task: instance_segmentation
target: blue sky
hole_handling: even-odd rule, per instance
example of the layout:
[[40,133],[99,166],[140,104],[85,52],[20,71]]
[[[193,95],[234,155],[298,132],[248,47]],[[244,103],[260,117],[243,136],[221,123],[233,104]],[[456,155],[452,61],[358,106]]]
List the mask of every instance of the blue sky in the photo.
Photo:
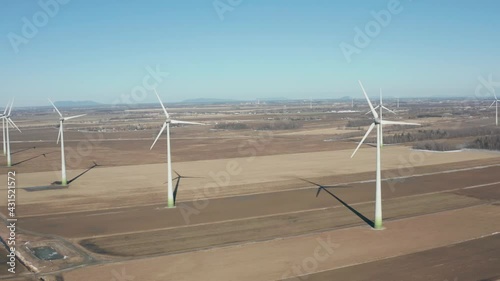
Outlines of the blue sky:
[[[46,105],[47,96],[55,100],[93,100],[105,103],[126,100],[133,102],[154,102],[154,95],[141,96],[139,91],[148,72],[146,67],[157,68],[170,74],[157,86],[166,103],[195,98],[253,99],[271,97],[284,97],[294,99],[321,98],[336,98],[348,95],[362,97],[356,80],[361,79],[373,97],[381,86],[387,96],[418,96],[447,95],[473,96],[480,75],[486,77],[491,74],[500,82],[500,36],[499,0],[464,1],[400,0],[352,0],[348,1],[318,0],[240,0],[153,0],[138,1],[126,0],[59,0],[58,10],[44,23],[42,3],[50,3],[58,0],[3,0],[0,15],[0,90],[3,104],[14,95],[20,105]],[[343,42],[354,47],[355,28],[364,29],[374,18],[371,12],[389,11],[391,18],[386,27],[377,22],[380,28],[349,62],[339,46]],[[30,39],[23,32],[24,18],[38,29]],[[393,1],[399,2],[399,13],[391,13],[387,7]],[[220,7],[230,7],[223,13],[214,7],[214,1]],[[11,38],[24,38],[23,44]]]

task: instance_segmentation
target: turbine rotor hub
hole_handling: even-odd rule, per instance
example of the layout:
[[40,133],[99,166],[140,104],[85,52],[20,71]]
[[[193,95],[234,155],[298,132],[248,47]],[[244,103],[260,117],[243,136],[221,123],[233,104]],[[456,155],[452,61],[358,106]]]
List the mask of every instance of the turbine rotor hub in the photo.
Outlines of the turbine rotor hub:
[[374,121],[375,124],[377,125],[381,124],[381,122],[380,118],[375,118]]

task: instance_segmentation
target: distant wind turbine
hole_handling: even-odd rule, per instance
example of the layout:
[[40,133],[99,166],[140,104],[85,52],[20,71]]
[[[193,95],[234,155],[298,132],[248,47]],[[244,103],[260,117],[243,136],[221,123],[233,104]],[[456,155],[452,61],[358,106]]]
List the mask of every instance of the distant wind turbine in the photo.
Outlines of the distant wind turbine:
[[3,154],[5,157],[7,153],[6,146],[6,118],[3,117],[7,116],[7,112],[9,108],[10,104],[10,101],[5,108],[4,112],[1,114],[0,115],[1,120],[2,118],[3,136]]
[[490,108],[494,105],[495,105],[496,113],[496,126],[498,126],[498,102],[500,101],[497,97],[495,93],[493,91],[493,93],[495,99],[491,105],[488,107]]
[[155,93],[159,101],[164,112],[166,117],[166,121],[164,122],[163,126],[154,142],[149,150],[152,150],[158,140],[162,135],[165,129],[167,130],[167,184],[167,207],[171,208],[175,207],[175,203],[174,199],[172,177],[171,153],[170,142],[170,124],[177,124],[200,125],[206,125],[202,123],[193,122],[181,121],[171,119],[169,114],[166,109],[160,97],[155,89]]
[[380,143],[381,136],[381,132],[380,128],[382,124],[387,125],[421,125],[416,123],[412,123],[389,121],[380,119],[378,114],[371,102],[361,82],[362,81],[358,81],[360,85],[364,95],[367,101],[373,116],[373,122],[364,136],[351,156],[352,159],[367,137],[371,132],[376,125],[377,129],[377,133],[376,156],[376,189],[375,212],[375,216],[374,229],[382,229],[382,205],[381,182],[381,141]]
[[14,100],[12,100],[12,102],[7,107],[4,113],[0,118],[1,118],[4,124],[4,144],[6,147],[7,163],[7,167],[12,167],[12,162],[10,144],[9,130],[10,126],[11,125],[20,132],[22,132],[12,120],[11,118],[11,114],[14,102]]
[[61,142],[61,170],[62,174],[61,179],[61,185],[66,186],[68,183],[66,173],[65,149],[64,142],[64,122],[73,119],[81,117],[86,116],[86,114],[68,117],[65,118],[58,109],[53,102],[49,99],[49,101],[52,105],[60,117],[59,132],[58,136],[57,143]]

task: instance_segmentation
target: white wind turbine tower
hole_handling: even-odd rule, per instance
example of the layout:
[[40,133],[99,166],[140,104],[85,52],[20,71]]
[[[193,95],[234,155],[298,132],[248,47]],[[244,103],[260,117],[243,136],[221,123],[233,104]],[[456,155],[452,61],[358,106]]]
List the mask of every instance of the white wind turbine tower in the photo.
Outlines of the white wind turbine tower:
[[14,102],[15,101],[12,101],[5,111],[5,112],[2,117],[1,117],[5,125],[4,126],[4,143],[6,147],[7,161],[7,167],[11,167],[12,166],[12,162],[10,146],[9,128],[11,124],[14,128],[16,128],[20,133],[21,131],[13,121],[12,122],[11,115],[12,109]]
[[[384,109],[394,114],[396,114],[396,113],[383,105],[382,90],[381,88],[380,90],[380,103],[373,109],[379,109],[380,120],[383,120],[383,111]],[[381,146],[382,148],[384,144],[383,141],[383,126],[381,123],[380,126],[381,139],[380,140]],[[365,114],[367,114],[371,113],[371,111],[370,111]]]
[[166,121],[164,122],[163,126],[154,142],[149,150],[152,150],[156,143],[163,133],[166,128],[167,132],[167,176],[168,180],[167,181],[167,206],[170,208],[174,208],[175,206],[173,191],[172,178],[171,151],[170,144],[170,124],[177,124],[200,125],[206,125],[202,123],[193,122],[181,121],[171,119],[169,114],[166,109],[160,97],[155,89],[155,93],[161,105],[166,117]]
[[57,113],[58,113],[60,117],[59,132],[58,136],[57,143],[61,142],[61,170],[62,174],[61,179],[61,185],[65,186],[69,183],[67,182],[66,169],[65,152],[64,139],[64,122],[73,119],[85,116],[86,114],[68,117],[65,118],[57,108],[53,102],[49,99],[49,101],[52,105]]
[[362,81],[358,81],[360,85],[364,95],[367,101],[374,119],[368,130],[358,145],[351,157],[352,158],[356,153],[367,137],[371,132],[376,125],[377,129],[376,157],[376,189],[375,210],[375,214],[374,229],[382,229],[382,205],[381,182],[381,144],[380,140],[382,136],[381,135],[380,125],[421,125],[416,123],[412,123],[389,121],[380,119],[378,114],[371,102],[361,82]]
[[8,108],[9,110],[10,102],[6,107],[3,113],[1,114],[0,115],[1,120],[2,118],[3,136],[3,154],[5,157],[7,153],[6,148],[6,118],[3,117],[7,116],[7,114]]
[[496,126],[498,126],[498,102],[500,101],[497,97],[495,93],[493,91],[493,94],[495,99],[491,105],[488,107],[490,108],[494,105],[495,105],[496,111]]

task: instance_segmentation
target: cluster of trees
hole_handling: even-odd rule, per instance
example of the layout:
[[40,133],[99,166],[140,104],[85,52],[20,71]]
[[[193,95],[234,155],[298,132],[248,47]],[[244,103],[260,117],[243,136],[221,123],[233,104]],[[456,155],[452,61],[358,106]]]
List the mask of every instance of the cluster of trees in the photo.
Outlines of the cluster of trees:
[[346,127],[354,128],[357,127],[369,126],[374,121],[370,119],[358,119],[356,120],[349,120],[346,125]]
[[500,129],[496,128],[488,127],[466,127],[468,128],[463,128],[451,130],[444,130],[440,129],[434,130],[421,130],[409,132],[397,133],[392,136],[384,136],[384,143],[400,143],[420,141],[433,140],[445,139],[458,138],[478,136],[500,135]]
[[429,140],[443,139],[449,137],[449,132],[442,130],[438,129],[436,130],[419,130],[415,132],[409,132],[397,133],[392,136],[384,136],[384,143],[401,143],[418,141]]
[[468,148],[480,149],[495,150],[500,150],[500,135],[496,134],[498,135],[491,135],[487,136],[479,137],[472,142],[467,145]]
[[302,127],[302,124],[297,122],[289,121],[281,121],[277,122],[273,122],[267,123],[256,124],[255,129],[258,130],[287,130],[298,129]]
[[427,142],[423,142],[417,143],[412,147],[415,149],[429,150],[436,151],[450,151],[460,149],[457,145],[445,143],[446,142],[441,142],[429,141]]
[[249,126],[247,124],[241,123],[231,122],[229,123],[220,123],[215,125],[214,128],[214,129],[223,130],[244,130],[249,129]]
[[214,129],[223,130],[244,130],[248,129],[259,130],[288,130],[297,129],[302,127],[302,123],[291,121],[273,121],[269,122],[263,123],[258,123],[251,126],[247,124],[241,123],[222,123],[214,125]]

